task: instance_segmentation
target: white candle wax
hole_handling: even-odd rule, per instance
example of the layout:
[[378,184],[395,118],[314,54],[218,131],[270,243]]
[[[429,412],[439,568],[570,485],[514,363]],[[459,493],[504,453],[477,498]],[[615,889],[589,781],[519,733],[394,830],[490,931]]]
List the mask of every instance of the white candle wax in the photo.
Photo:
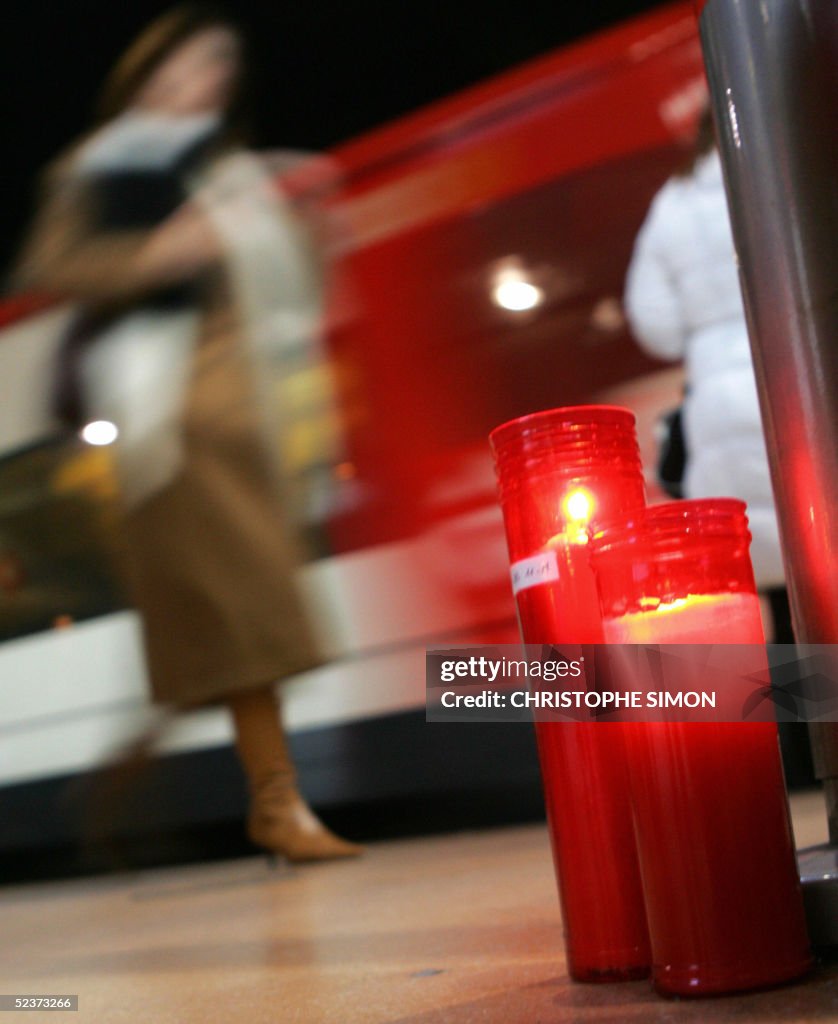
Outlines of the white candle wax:
[[641,611],[604,620],[605,640],[609,643],[660,644],[665,643],[694,644],[699,643],[764,643],[758,596],[747,593],[727,593],[729,594],[693,595]]

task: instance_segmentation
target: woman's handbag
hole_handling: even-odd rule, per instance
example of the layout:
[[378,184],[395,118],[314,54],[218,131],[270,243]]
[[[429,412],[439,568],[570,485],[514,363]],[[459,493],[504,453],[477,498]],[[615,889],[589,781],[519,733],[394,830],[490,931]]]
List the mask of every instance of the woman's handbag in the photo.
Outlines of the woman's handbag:
[[134,505],[162,488],[175,477],[182,464],[183,446],[180,422],[192,364],[192,357],[199,329],[200,315],[196,309],[156,310],[149,308],[126,313],[112,322],[84,347],[79,356],[78,371],[87,419],[112,421],[119,433],[115,453],[115,463],[122,498],[127,505]]

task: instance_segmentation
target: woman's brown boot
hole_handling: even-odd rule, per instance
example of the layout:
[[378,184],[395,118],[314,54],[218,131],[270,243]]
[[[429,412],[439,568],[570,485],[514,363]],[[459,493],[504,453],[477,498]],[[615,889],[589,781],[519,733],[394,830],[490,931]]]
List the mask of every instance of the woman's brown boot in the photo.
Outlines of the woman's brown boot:
[[352,857],[363,852],[362,847],[342,839],[330,831],[317,817],[302,798],[294,784],[281,777],[265,780],[252,794],[252,803],[247,825],[248,837],[256,844],[295,862],[312,861]]
[[322,823],[308,806],[297,789],[296,775],[284,731],[281,724],[278,703],[271,687],[244,692],[229,699],[235,730],[237,749],[249,783],[251,804],[247,825],[248,836],[255,844],[295,862],[325,860],[358,856],[364,849],[338,837]]

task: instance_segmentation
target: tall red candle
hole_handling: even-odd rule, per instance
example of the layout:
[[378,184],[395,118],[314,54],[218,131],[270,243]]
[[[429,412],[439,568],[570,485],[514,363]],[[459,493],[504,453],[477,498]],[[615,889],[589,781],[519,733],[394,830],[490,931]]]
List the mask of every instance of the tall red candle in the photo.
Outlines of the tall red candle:
[[[549,410],[503,424],[491,434],[521,630],[524,643],[599,643],[604,639],[596,587],[586,550],[590,522],[643,506],[644,488],[632,413],[615,407],[589,406]],[[577,981],[607,981],[647,976],[650,956],[620,727],[611,724],[538,722],[536,732],[549,829],[562,909],[569,973]]]
[[[637,723],[624,725],[638,846],[652,946],[654,985],[662,993],[698,996],[760,987],[792,979],[808,970],[810,959],[775,723]],[[749,536],[744,504],[730,499],[676,502],[640,511],[596,532],[590,547],[601,599],[607,643],[765,644],[748,550]]]

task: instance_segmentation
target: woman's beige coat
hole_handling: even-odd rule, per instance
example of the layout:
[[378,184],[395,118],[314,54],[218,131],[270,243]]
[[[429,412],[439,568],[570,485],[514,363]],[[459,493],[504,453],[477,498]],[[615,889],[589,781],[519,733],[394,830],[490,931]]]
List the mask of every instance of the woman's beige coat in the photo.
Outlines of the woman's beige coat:
[[[125,578],[129,595],[142,616],[152,692],[156,700],[185,707],[215,702],[241,690],[260,687],[321,663],[295,586],[296,548],[276,485],[278,476],[258,402],[242,324],[221,262],[206,275],[201,325],[181,415],[184,456],[179,472],[169,484],[124,514]],[[20,264],[19,285],[97,306],[140,303],[148,282],[138,278],[138,256],[149,236],[143,232],[95,233],[84,189],[57,172]]]

